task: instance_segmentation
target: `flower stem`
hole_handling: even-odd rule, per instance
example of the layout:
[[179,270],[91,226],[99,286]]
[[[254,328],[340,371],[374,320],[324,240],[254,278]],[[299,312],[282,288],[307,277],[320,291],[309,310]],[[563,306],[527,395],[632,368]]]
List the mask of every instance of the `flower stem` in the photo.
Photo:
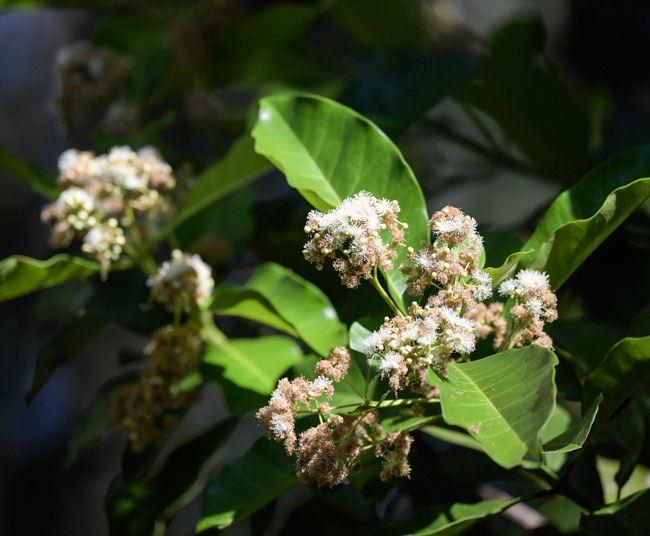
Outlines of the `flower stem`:
[[381,285],[378,278],[377,273],[377,267],[375,264],[373,275],[369,280],[372,285],[377,291],[384,300],[395,314],[403,317],[404,315],[399,309],[395,303],[386,292]]

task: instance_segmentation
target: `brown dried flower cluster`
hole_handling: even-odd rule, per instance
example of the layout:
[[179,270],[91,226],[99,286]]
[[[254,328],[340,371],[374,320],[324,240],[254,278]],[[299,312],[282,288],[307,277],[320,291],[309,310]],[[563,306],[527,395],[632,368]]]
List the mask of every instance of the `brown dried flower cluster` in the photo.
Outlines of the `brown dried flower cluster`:
[[151,148],[144,148],[136,153],[127,147],[115,147],[106,155],[95,156],[92,152],[82,152],[72,149],[64,152],[59,159],[59,176],[58,181],[61,192],[56,202],[45,207],[42,213],[42,220],[54,223],[52,241],[53,247],[66,247],[75,239],[83,239],[82,251],[101,262],[104,276],[112,263],[119,259],[127,245],[138,246],[143,237],[149,237],[156,232],[161,221],[174,213],[166,194],[176,186],[171,167]]
[[353,470],[361,455],[364,446],[373,442],[382,434],[382,430],[377,421],[377,413],[367,413],[359,417],[332,415],[327,422],[311,428],[300,434],[297,467],[298,474],[304,482],[315,484],[319,487],[332,487],[345,481],[352,466]]
[[[407,225],[399,222],[397,218],[400,208],[397,202],[376,198],[367,192],[361,191],[354,196],[345,199],[341,205],[325,214],[315,210],[310,212],[304,230],[312,238],[304,246],[303,253],[308,262],[314,262],[320,270],[327,259],[331,259],[333,266],[340,276],[342,283],[349,288],[356,288],[362,280],[371,277],[376,266],[387,272],[393,268],[393,261],[397,256],[395,247],[403,243],[404,231]],[[390,242],[385,242],[381,232],[388,230],[392,237]]]
[[184,378],[188,372],[198,366],[202,344],[199,325],[193,322],[189,322],[180,327],[166,326],[154,332],[150,344],[144,349],[151,361],[151,366],[142,373],[138,381],[118,391],[113,398],[113,411],[117,421],[121,423],[127,432],[131,449],[135,452],[142,452],[153,446],[160,445],[176,427],[185,411],[198,401],[198,394],[195,390],[174,392],[174,386]]
[[433,244],[416,252],[410,247],[408,251],[408,260],[415,266],[400,266],[401,271],[409,277],[407,284],[408,291],[413,295],[421,295],[428,287],[433,286],[439,289],[434,302],[429,305],[437,307],[445,305],[459,313],[465,312],[475,307],[477,303],[490,297],[492,293],[492,281],[488,274],[480,270],[479,261],[482,250],[482,239],[476,230],[476,221],[455,207],[448,206],[434,214],[428,224],[436,237]]
[[527,269],[519,271],[514,279],[510,279],[502,283],[499,289],[500,294],[515,299],[517,303],[509,310],[514,322],[513,333],[518,334],[511,344],[516,347],[521,347],[527,344],[537,344],[553,350],[553,340],[543,331],[545,322],[552,322],[557,319],[557,297],[550,287],[547,274],[539,271]]
[[398,431],[388,435],[384,441],[378,444],[375,450],[376,456],[383,456],[382,470],[379,477],[384,481],[388,480],[392,477],[410,477],[411,468],[407,458],[413,442],[413,437],[409,434],[403,431]]
[[91,120],[95,118],[90,115],[101,115],[116,97],[123,82],[133,70],[133,63],[132,59],[107,48],[99,48],[87,42],[78,42],[60,49],[57,53],[56,64],[60,82],[60,95],[56,102],[62,114],[64,122],[69,133],[75,120],[82,119]]

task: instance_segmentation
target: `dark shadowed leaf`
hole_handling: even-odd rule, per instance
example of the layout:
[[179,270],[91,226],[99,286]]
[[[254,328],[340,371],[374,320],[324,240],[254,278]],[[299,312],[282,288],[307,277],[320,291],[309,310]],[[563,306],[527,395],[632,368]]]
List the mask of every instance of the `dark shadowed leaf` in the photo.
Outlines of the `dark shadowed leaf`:
[[194,439],[183,445],[170,454],[162,468],[149,478],[130,482],[126,485],[118,479],[112,485],[107,497],[107,510],[112,533],[130,536],[142,536],[152,534],[157,520],[168,521],[175,515],[178,510],[192,500],[202,490],[211,471],[217,466],[223,455],[223,448],[235,428],[236,419],[228,419],[209,429]]
[[222,529],[254,512],[298,483],[295,465],[295,459],[287,455],[282,445],[266,438],[260,438],[243,456],[227,464],[205,493],[201,517],[197,528],[199,532],[213,527]]
[[590,536],[647,536],[650,523],[650,490],[644,490],[616,503],[607,506],[590,514],[585,514],[581,517],[580,528]]
[[29,184],[35,191],[44,196],[51,199],[55,199],[58,195],[58,190],[55,179],[36,169],[9,152],[1,143],[0,145],[0,168],[15,178]]
[[627,338],[622,340],[614,346],[591,374],[587,378],[584,385],[582,404],[583,411],[590,406],[601,392],[604,398],[600,406],[594,426],[596,428],[603,424],[626,399],[641,385],[650,374],[650,336],[641,338]]

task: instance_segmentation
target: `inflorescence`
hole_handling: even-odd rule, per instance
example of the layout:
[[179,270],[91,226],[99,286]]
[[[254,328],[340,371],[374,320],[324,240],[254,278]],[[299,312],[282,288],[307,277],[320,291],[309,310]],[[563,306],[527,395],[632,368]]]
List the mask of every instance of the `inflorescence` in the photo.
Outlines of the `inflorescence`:
[[[414,415],[422,414],[419,402],[438,397],[438,390],[426,380],[429,371],[444,377],[449,362],[469,360],[478,340],[492,336],[494,346],[498,351],[533,343],[552,348],[552,339],[543,331],[544,323],[557,319],[557,300],[549,285],[547,275],[533,270],[521,270],[516,277],[501,284],[499,293],[516,301],[510,309],[511,323],[505,317],[505,304],[501,302],[483,303],[492,297],[493,282],[489,274],[481,269],[484,252],[476,221],[455,207],[447,206],[433,215],[429,222],[434,242],[416,251],[409,246],[406,253],[407,262],[399,267],[407,278],[407,289],[412,296],[420,296],[433,289],[423,305],[413,302],[404,315],[379,287],[380,293],[396,314],[385,318],[383,325],[364,340],[366,357],[395,394],[407,388],[425,398],[411,400]],[[280,381],[268,405],[256,413],[269,438],[283,442],[288,455],[297,454],[298,475],[306,482],[332,487],[344,481],[351,470],[358,466],[361,453],[369,448],[383,458],[382,479],[409,476],[411,470],[407,460],[413,439],[404,429],[385,435],[379,421],[378,405],[369,405],[366,398],[352,414],[340,414],[343,407],[331,407],[328,401],[334,393],[333,383],[343,380],[352,361],[344,347],[338,347],[316,365],[317,380],[310,382],[301,376],[291,381],[285,378]],[[366,278],[378,287],[377,269],[392,270],[398,247],[404,246],[404,224],[397,220],[400,209],[397,202],[376,198],[366,192],[359,192],[328,213],[310,211],[304,231],[311,236],[303,250],[305,258],[321,269],[328,258],[346,287],[355,288]],[[297,435],[295,429],[296,416],[303,414],[317,414],[321,423]]]

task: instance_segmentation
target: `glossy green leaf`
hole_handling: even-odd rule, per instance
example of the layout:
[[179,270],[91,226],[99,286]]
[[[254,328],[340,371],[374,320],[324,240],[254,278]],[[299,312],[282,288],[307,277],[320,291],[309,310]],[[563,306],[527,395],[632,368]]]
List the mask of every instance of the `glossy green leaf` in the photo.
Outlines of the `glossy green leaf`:
[[590,514],[583,515],[579,528],[590,536],[647,536],[650,525],[650,490],[644,490],[616,503],[609,505]]
[[107,511],[112,533],[128,536],[140,536],[153,534],[154,527],[158,528],[160,522],[166,523],[175,515],[178,510],[190,502],[201,492],[211,472],[223,458],[224,448],[236,425],[236,419],[228,419],[209,429],[171,453],[160,470],[150,478],[124,483],[118,479],[109,490],[107,498]]
[[381,526],[373,535],[379,536],[397,534],[407,534],[415,536],[452,536],[460,534],[490,516],[498,514],[514,504],[518,503],[520,499],[511,499],[507,500],[487,500],[472,504],[458,503],[448,506],[436,506],[413,515],[405,519],[401,519]]
[[266,263],[260,267],[246,284],[238,291],[230,287],[217,290],[210,308],[217,313],[244,317],[267,324],[299,337],[321,356],[326,356],[333,347],[347,344],[347,329],[339,320],[336,311],[327,297],[320,289],[291,270],[273,263]]
[[243,456],[227,464],[208,489],[204,497],[201,518],[197,527],[198,532],[214,527],[221,530],[256,511],[298,483],[295,465],[295,459],[287,455],[282,445],[267,438],[260,438]]
[[223,368],[223,376],[230,381],[238,386],[264,395],[272,393],[276,386],[277,381],[285,371],[301,359],[303,354],[296,342],[286,336],[267,336],[250,339],[232,339],[219,346],[208,346],[204,352],[202,368],[205,377],[210,379],[210,368],[214,366]]
[[271,167],[268,161],[255,152],[250,136],[246,135],[238,139],[232,146],[226,155],[218,162],[201,173],[176,217],[170,224],[170,229],[174,228],[228,194],[267,172]]
[[601,392],[604,398],[597,415],[594,427],[600,427],[614,412],[645,380],[650,374],[650,336],[641,338],[627,338],[622,340],[614,346],[591,374],[587,378],[584,385],[582,404],[583,410],[592,404]]
[[55,199],[58,195],[59,191],[53,178],[37,170],[32,166],[12,154],[0,143],[0,168],[12,176],[30,185],[38,193],[50,199]]
[[47,260],[41,261],[18,255],[11,256],[0,262],[0,301],[4,301],[62,283],[70,279],[87,277],[99,273],[100,269],[99,263],[63,254],[58,254]]
[[449,424],[463,427],[482,445],[488,455],[499,464],[506,468],[529,462],[537,463],[541,461],[540,432],[548,420],[555,405],[556,388],[554,382],[555,367],[558,358],[550,351],[537,345],[505,351],[473,362],[448,365],[445,377],[429,376],[440,390],[440,398],[444,420]]
[[552,289],[558,289],[574,271],[650,194],[650,178],[644,178],[650,175],[650,147],[645,146],[626,151],[609,159],[589,172],[579,183],[564,192],[555,200],[522,250],[532,248],[534,252],[522,259],[522,265],[527,268],[549,272]]
[[[327,211],[339,205],[346,198],[364,189],[376,196],[399,200],[401,209],[399,220],[409,224],[405,245],[419,248],[421,241],[429,242],[428,218],[423,194],[411,170],[394,144],[373,124],[350,109],[327,99],[302,94],[284,94],[261,99],[258,120],[252,132],[256,141],[255,150],[269,158],[285,174],[290,185],[300,190],[303,196],[318,210]],[[396,268],[384,275],[391,295],[403,308],[407,302],[405,295],[406,277]],[[406,248],[400,248],[400,255],[394,263],[397,268],[406,258]]]
[[493,287],[497,287],[500,283],[514,275],[520,260],[526,255],[532,251],[532,249],[518,252],[509,255],[501,267],[493,268],[488,267],[483,270],[488,273],[492,279]]
[[603,398],[600,394],[593,402],[590,408],[581,418],[565,431],[543,445],[544,452],[570,452],[581,448],[588,436],[592,425],[597,415],[599,406]]

